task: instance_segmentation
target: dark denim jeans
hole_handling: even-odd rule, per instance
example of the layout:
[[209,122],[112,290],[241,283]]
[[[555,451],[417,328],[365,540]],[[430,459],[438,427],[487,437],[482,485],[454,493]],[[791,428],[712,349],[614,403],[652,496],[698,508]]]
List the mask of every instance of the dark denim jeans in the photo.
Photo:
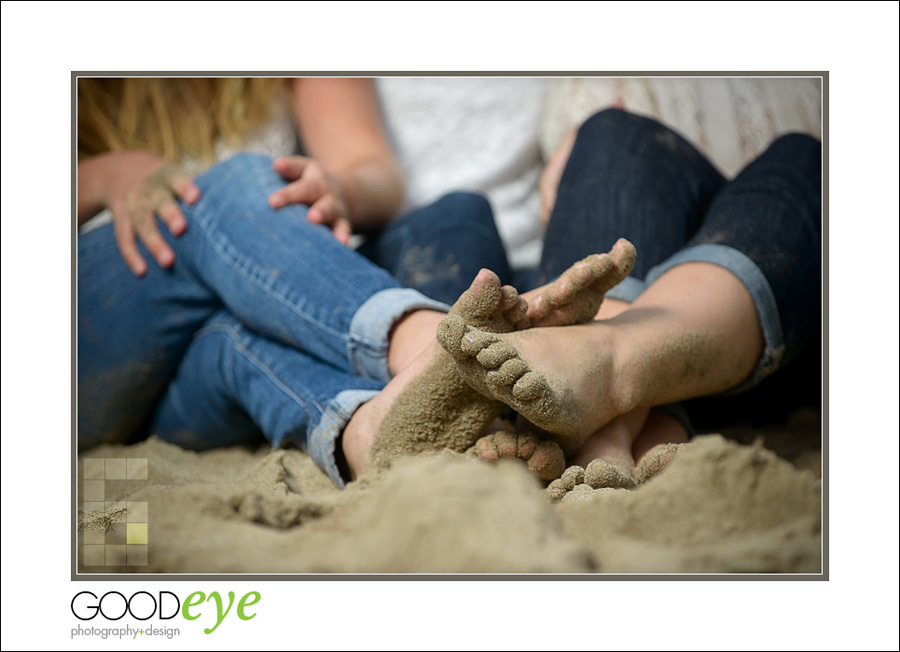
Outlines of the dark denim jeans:
[[806,350],[817,342],[821,326],[821,142],[804,135],[792,134],[781,137],[729,182],[692,146],[676,133],[653,120],[611,108],[592,117],[582,125],[559,187],[557,200],[548,226],[539,273],[539,283],[554,278],[574,262],[591,253],[607,251],[620,236],[633,241],[639,254],[632,275],[608,295],[632,302],[644,288],[673,266],[694,261],[710,262],[728,268],[745,284],[756,302],[767,346],[753,377],[738,389],[747,389],[800,355],[810,367],[805,375],[816,394],[820,385],[819,352]]
[[511,280],[509,265],[489,202],[483,196],[465,192],[455,192],[447,195],[432,204],[412,211],[392,221],[379,233],[371,237],[357,250],[377,265],[385,269],[405,287],[416,289],[429,297],[452,305],[469,286],[481,268],[487,268],[495,272],[505,284]]

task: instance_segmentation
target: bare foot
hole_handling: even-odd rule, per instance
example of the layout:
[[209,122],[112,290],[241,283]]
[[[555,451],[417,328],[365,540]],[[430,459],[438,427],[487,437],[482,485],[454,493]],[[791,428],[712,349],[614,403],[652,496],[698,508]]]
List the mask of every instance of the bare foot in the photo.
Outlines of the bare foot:
[[553,283],[523,295],[528,303],[528,316],[533,327],[562,326],[583,323],[594,319],[600,308],[606,293],[621,282],[632,271],[636,258],[636,251],[632,243],[623,238],[618,240],[609,253],[592,255],[574,264]]
[[445,317],[438,332],[439,342],[456,360],[461,376],[482,394],[505,402],[538,426],[554,434],[567,456],[576,452],[601,426],[639,406],[656,405],[719,392],[736,386],[751,374],[762,354],[761,328],[753,299],[741,281],[729,271],[708,263],[687,263],[668,270],[625,311],[611,319],[558,328],[534,328],[519,333],[493,334]]
[[645,455],[661,444],[683,444],[688,442],[690,438],[687,428],[680,420],[670,414],[660,412],[649,414],[632,448],[633,458],[639,465]]
[[[469,448],[503,409],[503,403],[476,393],[459,377],[452,359],[432,340],[431,344],[400,371],[377,397],[361,406],[354,414],[344,431],[342,444],[352,479],[374,468],[387,468],[395,458],[446,448],[461,452]],[[498,277],[488,270],[482,270],[451,310],[450,314],[475,323],[486,332],[507,332],[528,326],[527,304],[510,285],[501,287]]]
[[586,468],[577,465],[573,465],[566,469],[560,478],[550,483],[546,490],[546,495],[552,500],[560,500],[569,492],[576,491],[579,486],[584,485],[581,490],[594,489],[631,489],[637,484],[631,473],[616,465],[610,464],[600,459],[592,461]]
[[[352,479],[375,468],[385,468],[398,457],[447,448],[461,452],[471,447],[487,426],[503,410],[503,402],[474,390],[460,376],[453,358],[433,342],[413,358],[403,353],[393,355],[399,372],[377,397],[363,405],[355,412],[342,437],[342,446]],[[610,254],[589,257],[573,266],[554,282],[532,293],[539,305],[534,317],[542,324],[566,325],[574,319],[589,320],[597,313],[606,290],[620,281],[630,271],[634,258],[634,247],[625,240],[618,242]],[[510,286],[502,286],[494,273],[483,269],[469,289],[460,298],[438,328],[477,328],[481,333],[502,334],[529,328],[528,303]],[[528,459],[542,477],[557,472],[555,446],[544,444],[535,447],[535,460]],[[412,321],[408,320],[397,328],[398,333]],[[414,329],[422,330],[417,322]],[[485,442],[483,450],[491,447]]]
[[596,459],[602,459],[609,463],[621,468],[629,474],[635,469],[635,458],[633,448],[635,441],[639,439],[648,417],[649,408],[640,407],[613,419],[592,435],[573,458],[571,462],[585,467],[592,461]]
[[[564,333],[536,328],[516,334],[516,339],[485,331],[467,322],[461,314],[450,314],[440,323],[437,340],[455,358],[461,377],[483,395],[509,404],[536,425],[560,437],[559,442],[566,454],[572,454],[584,444],[599,424],[609,420],[617,406],[595,400],[598,388],[604,388],[612,376],[614,346],[598,346],[595,337],[573,339],[574,329],[586,328],[578,325],[569,326]],[[625,278],[633,266],[635,255],[634,248],[627,240],[619,240],[609,254],[591,256],[575,264],[555,282],[528,295],[537,307],[529,306],[529,317],[533,323],[554,326],[590,322],[597,313],[605,292]],[[540,371],[532,368],[519,351],[527,351],[541,362]],[[574,376],[580,377],[581,384],[558,380]],[[574,363],[580,373],[572,374]]]
[[[639,408],[627,414],[617,418],[592,436],[575,458],[576,464],[569,467],[560,478],[547,486],[547,495],[553,500],[558,500],[581,485],[587,485],[579,490],[587,495],[586,488],[595,489],[606,488],[629,489],[648,480],[663,471],[685,445],[688,438],[687,432],[683,425],[671,416],[663,414],[652,414],[647,418],[648,408]],[[592,459],[584,468],[578,465],[579,460]],[[664,441],[648,448],[648,444],[655,441]]]
[[[453,359],[433,341],[424,351],[407,363],[380,394],[357,410],[344,432],[342,444],[352,479],[374,468],[385,468],[396,457],[449,448],[461,452],[470,448],[486,427],[503,410],[503,403],[472,389],[459,375]],[[624,240],[614,248],[615,256],[591,256],[570,268],[556,281],[534,292],[545,299],[537,317],[545,323],[564,324],[575,318],[593,318],[602,300],[601,289],[612,283],[611,277],[623,277],[631,267],[622,263],[634,248]],[[527,328],[532,324],[527,314],[528,305],[512,286],[502,286],[494,273],[483,269],[440,324],[444,326],[476,327],[483,333],[506,333]],[[529,461],[541,478],[559,472],[556,447],[548,443],[537,446]]]
[[[594,254],[574,264],[553,282],[523,295],[528,301],[528,316],[532,326],[563,326],[586,322],[596,318],[606,292],[620,282],[633,268],[636,255],[633,245],[625,239],[619,239],[609,254]],[[557,479],[565,466],[564,454],[556,443],[529,433],[522,438],[496,431],[485,435],[467,452],[491,463],[503,457],[528,459],[529,468],[545,481]],[[465,328],[464,320],[450,316],[442,326],[446,336],[452,337],[453,329]],[[526,451],[536,450],[535,456],[530,452],[523,458],[523,445]]]
[[565,459],[562,451],[555,442],[542,440],[532,433],[517,433],[503,428],[481,437],[468,451],[466,455],[489,462],[495,462],[503,458],[515,458],[523,460],[527,465],[528,469],[545,483],[560,477],[565,467]]
[[664,443],[658,445],[651,449],[640,459],[634,472],[634,477],[637,483],[643,483],[662,472],[672,461],[687,444],[681,443]]
[[595,459],[585,468],[585,484],[595,489],[604,488],[627,489],[634,487],[636,483],[631,472],[617,465],[611,464],[602,459]]
[[[467,383],[484,395],[504,402],[537,426],[553,433],[567,455],[576,453],[599,427],[626,410],[615,394],[620,387],[611,380],[618,378],[616,356],[619,350],[613,341],[604,339],[610,333],[602,322],[558,328],[536,328],[509,335],[489,333],[460,322],[445,318],[438,330],[438,342],[454,357],[460,374]],[[536,360],[536,367],[529,363]]]

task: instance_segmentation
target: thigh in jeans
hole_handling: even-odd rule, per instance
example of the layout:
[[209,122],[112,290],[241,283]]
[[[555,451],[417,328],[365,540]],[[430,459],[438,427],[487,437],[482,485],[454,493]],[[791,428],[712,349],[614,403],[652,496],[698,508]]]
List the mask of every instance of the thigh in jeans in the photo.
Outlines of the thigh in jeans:
[[221,304],[217,297],[180,265],[170,270],[163,270],[151,263],[145,277],[138,279],[129,272],[119,254],[110,224],[80,236],[78,244],[77,319],[77,413],[79,448],[86,448],[104,442],[125,441],[141,434],[142,429],[165,388],[193,335]]

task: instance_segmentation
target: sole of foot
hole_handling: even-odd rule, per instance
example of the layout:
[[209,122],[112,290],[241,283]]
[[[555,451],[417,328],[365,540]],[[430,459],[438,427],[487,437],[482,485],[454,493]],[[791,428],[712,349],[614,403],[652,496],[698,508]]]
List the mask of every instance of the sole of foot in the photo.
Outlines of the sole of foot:
[[[558,331],[551,327],[564,325],[581,330],[596,315],[605,293],[625,278],[634,265],[635,249],[628,241],[620,240],[608,254],[591,256],[574,265],[554,283],[539,291],[533,300],[540,308],[529,307],[529,319],[534,323],[548,328],[533,328],[514,335],[486,331],[459,314],[451,314],[440,323],[437,336],[438,342],[455,359],[461,376],[481,394],[510,406],[538,426],[560,437],[559,442],[567,454],[574,452],[594,430],[585,425],[593,420],[585,418],[590,407],[596,404],[592,395],[588,401],[561,378],[570,367],[566,361],[576,330]],[[596,346],[590,345],[577,360],[587,366],[591,380],[609,378],[611,358],[593,354]],[[532,352],[541,350],[537,356],[543,363],[538,369],[527,362],[526,349]],[[590,382],[591,393],[602,391],[602,385]],[[554,369],[554,362],[559,363],[560,369]]]
[[[367,429],[371,444],[369,466],[376,469],[388,468],[392,461],[400,457],[448,449],[463,453],[484,433],[485,429],[500,413],[504,407],[501,402],[476,392],[460,378],[453,359],[434,342],[394,378],[378,396],[357,411],[363,411],[360,423],[347,425]],[[527,303],[512,286],[502,286],[497,276],[488,270],[482,270],[469,288],[452,307],[449,315],[476,324],[486,332],[508,332],[528,326]]]

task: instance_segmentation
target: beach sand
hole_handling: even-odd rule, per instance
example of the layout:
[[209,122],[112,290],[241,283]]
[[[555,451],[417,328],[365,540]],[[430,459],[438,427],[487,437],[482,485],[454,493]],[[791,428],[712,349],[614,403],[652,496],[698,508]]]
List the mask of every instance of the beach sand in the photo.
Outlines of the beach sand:
[[[787,423],[761,428],[736,428],[694,439],[662,473],[633,489],[593,489],[583,484],[555,503],[520,462],[508,459],[492,465],[447,452],[405,460],[340,490],[299,450],[229,448],[199,453],[186,451],[154,438],[131,446],[106,445],[79,455],[79,496],[94,492],[91,510],[99,507],[96,476],[99,458],[105,459],[106,478],[102,484],[103,509],[126,509],[123,522],[104,532],[95,524],[79,534],[78,571],[84,573],[489,573],[822,573],[821,473],[821,429],[819,412],[804,410],[795,413]],[[147,460],[146,479],[122,479],[121,471],[127,458]]]

